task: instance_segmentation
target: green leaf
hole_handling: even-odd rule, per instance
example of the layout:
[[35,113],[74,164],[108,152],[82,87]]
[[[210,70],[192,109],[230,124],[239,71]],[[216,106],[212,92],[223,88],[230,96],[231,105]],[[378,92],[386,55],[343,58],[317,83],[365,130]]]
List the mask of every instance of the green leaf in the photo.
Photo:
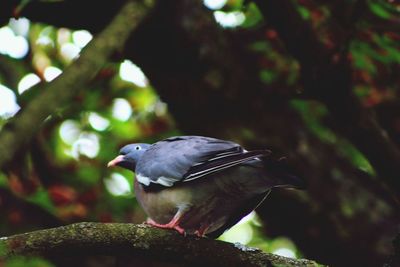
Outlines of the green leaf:
[[247,7],[245,12],[245,16],[246,18],[244,22],[240,27],[247,28],[253,27],[257,25],[262,21],[263,21],[263,17],[257,5],[253,3],[250,3]]
[[2,173],[0,173],[0,186],[1,188],[5,188],[8,187],[7,177]]
[[248,46],[251,51],[258,52],[263,52],[267,51],[271,49],[271,45],[267,42],[263,40],[264,41],[258,41],[254,42]]
[[303,19],[308,20],[310,19],[310,11],[306,8],[302,6],[300,6],[299,5],[298,10]]
[[347,157],[351,161],[353,165],[362,170],[372,175],[375,175],[373,168],[363,154],[347,141],[342,139],[335,134],[332,130],[323,125],[322,121],[324,117],[328,114],[326,107],[321,104],[314,102],[299,100],[292,100],[290,103],[293,108],[299,112],[306,124],[310,131],[318,137],[322,141],[328,143],[335,144],[338,150],[338,152]]
[[55,208],[51,200],[47,191],[41,188],[42,189],[39,189],[32,195],[26,198],[27,201],[31,203],[35,204],[43,208],[53,214],[54,214],[56,209]]
[[391,13],[382,5],[378,2],[374,1],[369,1],[369,6],[372,12],[378,16],[385,19],[389,19],[391,17]]
[[260,77],[261,81],[267,84],[269,84],[273,82],[276,78],[277,77],[276,73],[273,72],[268,70],[262,70],[260,73]]

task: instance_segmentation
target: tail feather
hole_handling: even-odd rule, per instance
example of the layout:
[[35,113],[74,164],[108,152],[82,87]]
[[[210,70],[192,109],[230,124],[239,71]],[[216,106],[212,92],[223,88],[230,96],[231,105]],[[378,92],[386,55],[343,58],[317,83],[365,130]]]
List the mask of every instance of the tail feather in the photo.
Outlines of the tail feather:
[[305,189],[306,187],[306,183],[303,179],[296,175],[294,170],[287,165],[285,160],[278,160],[270,158],[264,158],[263,161],[265,170],[270,178],[271,176],[275,183],[275,187],[283,187],[288,188]]

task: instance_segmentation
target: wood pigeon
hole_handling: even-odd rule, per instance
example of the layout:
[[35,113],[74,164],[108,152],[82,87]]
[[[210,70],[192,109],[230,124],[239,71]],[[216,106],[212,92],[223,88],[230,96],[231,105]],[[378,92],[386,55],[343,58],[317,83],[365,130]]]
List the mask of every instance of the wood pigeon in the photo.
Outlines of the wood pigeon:
[[124,146],[120,151],[120,155],[108,163],[108,167],[113,166],[120,166],[135,172],[136,176],[134,187],[136,198],[148,216],[148,223],[157,227],[175,229],[180,233],[201,236],[207,236],[215,238],[234,225],[243,217],[256,208],[265,198],[273,187],[303,188],[303,181],[287,172],[279,160],[271,159],[269,150],[259,150],[247,151],[237,143],[203,136],[176,136],[151,144],[138,143]]

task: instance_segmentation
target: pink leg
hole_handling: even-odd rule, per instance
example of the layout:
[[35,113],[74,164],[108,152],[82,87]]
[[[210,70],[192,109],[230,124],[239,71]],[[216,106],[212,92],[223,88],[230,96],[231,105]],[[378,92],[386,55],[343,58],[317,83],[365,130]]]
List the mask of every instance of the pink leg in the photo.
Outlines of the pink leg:
[[160,224],[155,222],[151,219],[149,218],[146,223],[155,227],[166,229],[174,229],[180,233],[180,234],[185,235],[185,230],[178,225],[179,224],[179,220],[174,217],[169,223],[165,224]]
[[199,237],[204,237],[206,233],[209,228],[209,225],[205,225],[203,223],[199,229],[195,231],[195,235],[197,235]]
[[178,211],[170,222],[166,224],[161,224],[157,223],[150,218],[148,218],[146,223],[148,223],[148,224],[159,228],[168,229],[173,229],[183,235],[186,235],[185,229],[179,226],[180,221],[182,217],[186,210],[187,209],[179,209]]

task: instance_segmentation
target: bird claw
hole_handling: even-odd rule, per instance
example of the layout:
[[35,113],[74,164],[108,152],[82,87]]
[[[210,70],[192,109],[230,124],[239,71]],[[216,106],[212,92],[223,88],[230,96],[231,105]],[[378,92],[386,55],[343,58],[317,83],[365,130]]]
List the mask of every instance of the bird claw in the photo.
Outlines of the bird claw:
[[177,231],[179,233],[184,236],[186,236],[186,232],[185,229],[184,229],[177,224],[179,223],[175,220],[172,220],[172,221],[166,224],[161,224],[157,223],[150,218],[148,218],[146,222],[146,224],[148,224],[152,226],[164,229],[173,229]]
[[209,226],[207,225],[201,225],[201,227],[193,233],[197,236],[200,237],[205,237],[205,235],[207,231],[209,228]]
[[194,233],[196,236],[200,238],[205,236],[204,233],[203,233],[198,230],[197,229]]
[[173,229],[174,229],[179,232],[179,233],[185,237],[186,237],[186,233],[185,229],[184,229],[177,225],[178,226],[173,227]]

